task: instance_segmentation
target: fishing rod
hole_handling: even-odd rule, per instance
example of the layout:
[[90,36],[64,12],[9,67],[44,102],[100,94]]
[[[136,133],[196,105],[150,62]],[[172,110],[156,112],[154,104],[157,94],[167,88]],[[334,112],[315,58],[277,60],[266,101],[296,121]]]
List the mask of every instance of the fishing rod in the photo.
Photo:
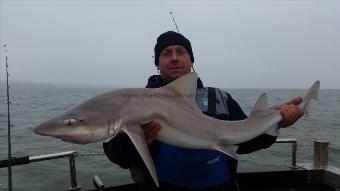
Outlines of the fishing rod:
[[171,11],[170,12],[170,13],[176,28],[178,33],[180,33],[180,32],[177,25],[173,15]]
[[[180,33],[180,32],[177,25],[174,17],[172,12],[170,11],[171,16],[176,28],[178,33]],[[193,64],[192,62],[192,67],[191,67],[194,73],[195,72],[196,74],[194,67],[193,68]]]
[[[180,33],[175,20],[173,15],[171,11],[170,12],[171,16],[176,28],[178,33]],[[154,59],[154,56],[151,57]]]
[[[175,20],[173,15],[171,11],[170,12],[170,13],[176,28],[178,33],[180,33]],[[154,59],[154,56],[151,57]]]
[[10,88],[9,84],[9,80],[8,63],[8,58],[7,53],[6,44],[4,44],[5,59],[6,71],[6,80],[7,98],[7,107],[8,125],[8,190],[11,191],[12,191],[12,161],[11,142],[11,127],[13,127],[13,125],[11,125],[10,118],[10,105],[9,88]]

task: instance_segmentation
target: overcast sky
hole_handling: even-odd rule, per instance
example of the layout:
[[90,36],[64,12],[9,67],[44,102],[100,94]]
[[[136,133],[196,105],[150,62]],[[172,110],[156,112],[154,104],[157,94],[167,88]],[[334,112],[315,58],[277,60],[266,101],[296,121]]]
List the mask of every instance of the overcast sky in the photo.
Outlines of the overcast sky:
[[322,88],[340,88],[340,1],[212,1],[126,1],[41,1],[8,1],[0,0],[0,21],[1,65],[0,86],[5,80],[4,53],[3,44],[7,45],[10,68],[10,80],[15,81],[92,85],[116,87],[145,87],[147,77],[157,73],[153,63],[153,50],[157,37],[163,32],[176,29],[169,12],[173,12],[179,29],[192,43],[195,60],[194,67],[206,85],[227,88],[308,88],[315,80],[320,80]]

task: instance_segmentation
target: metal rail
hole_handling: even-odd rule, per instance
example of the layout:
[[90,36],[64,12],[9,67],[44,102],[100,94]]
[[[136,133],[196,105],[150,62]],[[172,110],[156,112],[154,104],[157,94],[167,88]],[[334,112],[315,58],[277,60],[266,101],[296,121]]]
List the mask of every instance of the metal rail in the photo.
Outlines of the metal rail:
[[54,159],[63,158],[68,157],[69,159],[70,176],[71,180],[71,187],[68,189],[71,191],[76,191],[81,189],[77,185],[76,173],[75,160],[76,152],[74,151],[67,151],[65,152],[55,153],[29,157],[29,162],[36,162]]
[[[70,174],[71,186],[68,191],[77,191],[81,189],[81,188],[77,186],[76,170],[75,163],[75,157],[82,157],[103,155],[105,153],[78,153],[74,151],[67,151],[65,152],[55,153],[51,154],[47,154],[35,156],[16,158],[13,159],[14,163],[12,166],[24,164],[27,164],[31,162],[36,162],[49,160],[53,159],[64,158],[68,157],[69,159],[69,168]],[[294,169],[298,168],[298,167],[296,163],[297,143],[297,139],[289,138],[291,139],[277,139],[275,143],[291,143],[292,145],[292,162],[290,167]],[[0,161],[0,168],[8,166],[8,162],[2,161]]]
[[[81,188],[77,186],[77,179],[76,174],[75,159],[76,157],[80,157],[97,156],[104,155],[104,153],[78,153],[74,151],[65,151],[67,152],[63,152],[34,156],[14,157],[11,160],[12,162],[10,167],[20,165],[28,164],[32,162],[37,162],[55,159],[62,158],[69,158],[69,170],[70,174],[71,186],[69,189],[71,191],[76,191],[81,189]],[[0,168],[9,167],[9,165],[8,160],[1,160],[0,163]]]
[[292,145],[292,162],[290,168],[295,169],[300,168],[297,165],[296,156],[297,158],[297,139],[292,138],[289,138],[285,139],[277,139],[275,143],[291,143]]

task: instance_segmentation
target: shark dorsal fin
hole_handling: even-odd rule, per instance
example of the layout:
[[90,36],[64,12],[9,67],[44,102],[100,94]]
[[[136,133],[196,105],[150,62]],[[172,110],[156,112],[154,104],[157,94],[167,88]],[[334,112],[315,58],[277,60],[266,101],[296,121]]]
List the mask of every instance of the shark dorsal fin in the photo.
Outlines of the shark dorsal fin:
[[197,86],[197,81],[198,77],[197,73],[193,72],[186,74],[173,81],[167,85],[162,88],[170,89],[172,91],[176,92],[176,94],[179,94],[192,108],[200,111],[195,101],[195,98]]
[[187,74],[186,74],[173,81],[164,87],[173,89],[176,93],[183,95],[189,95],[193,94],[194,95],[196,94],[197,82],[198,77],[197,73],[192,72]]
[[265,93],[263,93],[258,99],[252,111],[249,116],[249,118],[253,118],[255,117],[267,115],[268,111],[268,108],[267,97]]

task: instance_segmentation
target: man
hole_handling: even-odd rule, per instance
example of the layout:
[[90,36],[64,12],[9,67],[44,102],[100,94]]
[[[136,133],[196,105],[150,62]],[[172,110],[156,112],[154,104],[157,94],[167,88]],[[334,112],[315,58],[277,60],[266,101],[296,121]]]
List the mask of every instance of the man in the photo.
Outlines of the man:
[[[160,125],[154,122],[151,122],[143,126],[147,143],[149,144],[149,148],[155,164],[157,175],[160,181],[160,186],[159,190],[163,191],[172,190],[185,190],[224,191],[237,189],[235,182],[236,169],[237,161],[220,152],[201,149],[191,149],[181,148],[156,141],[157,133],[160,129]],[[154,50],[155,54],[155,65],[159,71],[160,75],[151,76],[148,81],[147,88],[156,88],[161,87],[191,71],[194,62],[194,58],[190,41],[179,33],[169,31],[160,35],[157,39],[157,43]],[[147,170],[132,143],[126,135],[122,134],[116,137],[109,142],[104,144],[104,150],[110,160],[124,168],[129,168],[135,181],[141,185],[140,190],[157,190]],[[199,78],[197,82],[196,102],[203,113],[212,117],[223,120],[242,120],[247,118],[237,102],[228,93],[216,88],[205,88]],[[281,112],[283,119],[280,125],[286,127],[291,125],[303,115],[303,111],[296,106],[303,100],[299,97],[276,107]],[[252,140],[239,144],[236,153],[241,154],[248,153],[269,147],[275,142],[277,135],[264,134]]]

